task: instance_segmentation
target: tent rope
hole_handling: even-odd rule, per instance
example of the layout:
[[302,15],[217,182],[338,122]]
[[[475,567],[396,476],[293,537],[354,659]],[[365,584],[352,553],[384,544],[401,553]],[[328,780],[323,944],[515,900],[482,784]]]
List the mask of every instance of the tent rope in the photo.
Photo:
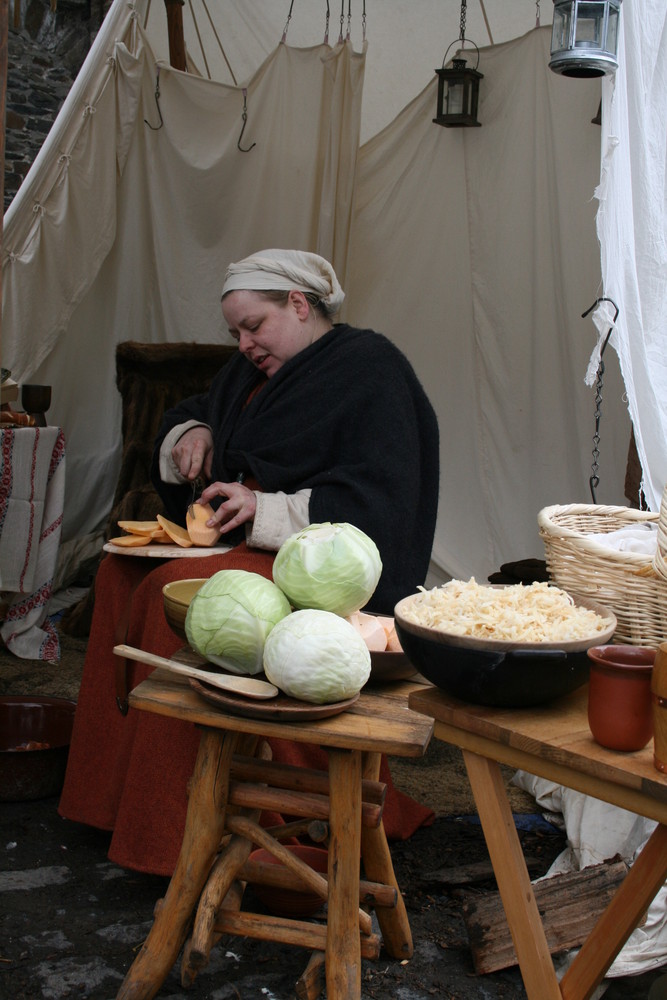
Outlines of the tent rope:
[[195,12],[193,8],[192,0],[188,0],[189,6],[194,28],[196,33],[206,70],[209,81],[211,79],[211,75],[204,47]]
[[[480,0],[480,5],[482,14],[485,24],[489,38],[490,44],[493,45],[494,43],[489,21],[487,15],[485,7],[484,0]],[[538,7],[539,5],[539,0],[538,1]]]
[[600,348],[600,357],[597,374],[595,404],[595,429],[593,438],[592,465],[592,473],[589,479],[589,484],[593,503],[597,505],[596,490],[599,485],[598,466],[600,437],[599,429],[600,427],[603,381],[603,376],[605,369],[603,354],[614,328],[620,309],[610,297],[600,297],[582,315],[583,319],[602,302],[610,302],[614,307],[615,311],[612,323]]
[[208,18],[211,29],[216,40],[220,51],[235,86],[237,85],[237,80],[227,56],[223,45],[214,24],[208,5],[207,0],[203,0],[204,9]]

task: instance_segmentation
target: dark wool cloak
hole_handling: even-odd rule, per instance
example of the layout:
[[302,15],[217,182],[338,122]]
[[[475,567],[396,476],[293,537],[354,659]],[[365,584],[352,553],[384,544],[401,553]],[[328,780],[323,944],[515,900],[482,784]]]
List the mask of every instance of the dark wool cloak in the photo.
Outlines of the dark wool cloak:
[[[241,353],[217,374],[208,394],[190,398],[166,413],[153,454],[152,479],[171,518],[182,523],[191,491],[188,486],[171,486],[160,482],[158,460],[160,443],[171,428],[191,418],[211,426],[214,440],[213,481],[231,482],[241,473],[254,477],[262,491],[291,493],[310,487],[309,523],[350,522],[365,532],[378,544],[384,571],[367,610],[391,614],[395,603],[424,583],[429,564],[437,510],[439,474],[438,423],[430,403],[408,360],[384,335],[340,324],[288,361],[267,381]],[[264,381],[261,390],[244,406],[253,388]]]

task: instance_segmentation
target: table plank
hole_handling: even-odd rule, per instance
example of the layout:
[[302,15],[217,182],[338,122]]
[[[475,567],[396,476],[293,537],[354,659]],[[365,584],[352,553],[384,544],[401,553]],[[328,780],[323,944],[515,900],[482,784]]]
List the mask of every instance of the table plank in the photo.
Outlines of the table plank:
[[346,749],[365,750],[402,757],[423,757],[433,732],[433,722],[422,714],[408,709],[408,696],[419,686],[409,682],[399,682],[388,686],[386,696],[376,688],[369,692],[362,691],[359,700],[345,712],[329,718],[306,721],[275,722],[267,719],[253,719],[235,715],[207,702],[174,674],[158,669],[130,692],[129,701],[131,707],[186,720],[198,724],[230,731],[248,733]]
[[587,721],[587,686],[564,698],[546,705],[525,709],[507,709],[468,705],[434,688],[418,688],[409,695],[409,706],[436,719],[436,732],[449,741],[502,762],[554,780],[663,822],[667,822],[667,776],[655,770],[651,744],[642,751],[627,753],[603,749],[593,740]]

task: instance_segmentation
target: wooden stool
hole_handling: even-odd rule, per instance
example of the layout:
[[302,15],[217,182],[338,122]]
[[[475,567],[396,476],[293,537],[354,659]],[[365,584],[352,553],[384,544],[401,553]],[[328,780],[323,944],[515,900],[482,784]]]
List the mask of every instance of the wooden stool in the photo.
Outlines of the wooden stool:
[[[382,819],[385,786],[378,781],[381,753],[415,757],[424,754],[433,728],[427,719],[407,709],[407,696],[416,685],[404,683],[362,695],[349,711],[328,719],[286,723],[235,716],[211,707],[174,675],[158,671],[131,692],[131,706],[198,722],[202,726],[199,750],[191,782],[184,837],[177,865],[163,900],[157,903],[153,927],[120,988],[118,1000],[154,997],[183,947],[181,978],[184,986],[191,985],[199,970],[207,964],[211,949],[222,934],[235,934],[305,947],[315,952],[297,985],[298,996],[311,1000],[320,994],[325,977],[328,1000],[355,1000],[361,994],[361,958],[378,958],[381,938],[372,932],[369,908],[374,906],[384,946],[392,958],[411,958],[413,946],[406,910],[396,882]],[[240,911],[246,881],[257,876],[265,880],[279,878],[288,889],[306,885],[328,902],[326,924]],[[306,832],[313,822],[328,824],[328,878],[316,873],[288,851],[280,841],[297,832]],[[327,750],[329,773],[272,762],[264,738],[272,736],[321,745]],[[284,863],[287,871],[267,873],[249,865],[248,858],[254,844],[264,847]],[[299,817],[294,824],[264,830],[258,823],[260,812],[268,809]],[[366,878],[360,881],[360,857]]]

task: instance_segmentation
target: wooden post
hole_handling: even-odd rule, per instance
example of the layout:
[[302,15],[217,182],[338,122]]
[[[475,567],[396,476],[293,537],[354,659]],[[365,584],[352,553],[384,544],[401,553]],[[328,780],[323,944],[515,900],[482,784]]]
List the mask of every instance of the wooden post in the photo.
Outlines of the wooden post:
[[174,69],[186,71],[186,61],[184,37],[182,8],[185,0],[164,0],[166,8],[168,28],[169,51],[170,63]]
[[[8,50],[8,36],[9,0],[0,0],[0,205],[4,217],[4,183],[5,161],[5,132]],[[2,304],[2,240],[0,231],[0,317]],[[1,319],[0,322],[0,359],[2,355],[1,348]]]

